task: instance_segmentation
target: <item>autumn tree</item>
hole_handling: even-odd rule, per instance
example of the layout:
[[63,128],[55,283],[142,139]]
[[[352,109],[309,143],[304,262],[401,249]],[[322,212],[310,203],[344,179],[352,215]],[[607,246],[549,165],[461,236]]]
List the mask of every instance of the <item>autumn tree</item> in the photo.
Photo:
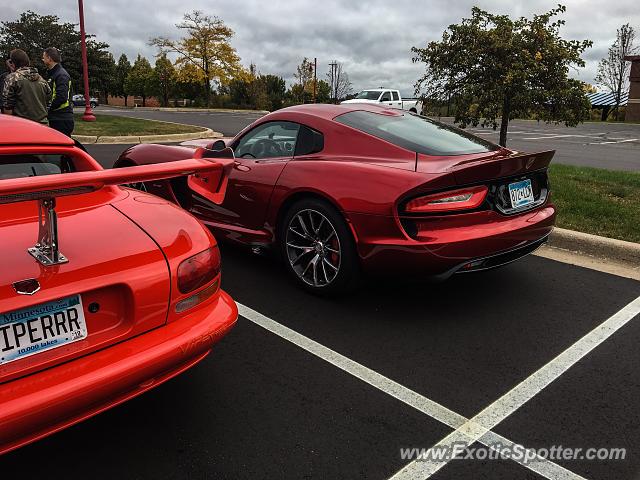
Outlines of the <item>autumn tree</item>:
[[535,15],[530,19],[523,17],[513,20],[508,15],[495,15],[476,7],[472,9],[471,18],[463,19],[461,23],[452,25],[444,32],[440,41],[429,42],[424,48],[413,47],[414,62],[425,62],[426,72],[416,83],[416,91],[426,101],[439,101],[452,95],[455,99],[455,121],[463,126],[481,124],[496,129],[500,118],[500,145],[506,145],[509,120],[520,117],[531,117],[547,122],[564,123],[568,126],[574,126],[590,117],[590,106],[579,80],[568,77],[570,67],[582,67],[586,65],[580,55],[592,45],[591,41],[564,40],[558,33],[565,20],[555,18],[567,9],[561,5],[546,13]]
[[185,14],[182,22],[175,26],[180,30],[185,32],[185,36],[178,40],[174,40],[167,37],[157,37],[150,39],[150,45],[155,46],[163,53],[172,53],[177,54],[176,64],[180,66],[188,64],[195,68],[185,71],[195,75],[197,80],[202,83],[207,105],[209,104],[213,80],[222,83],[227,83],[233,78],[241,75],[245,72],[240,64],[240,58],[235,49],[231,46],[230,41],[234,34],[233,30],[224,24],[222,19],[215,16],[206,15],[201,11],[196,10]]
[[595,79],[597,83],[601,85],[614,95],[615,103],[613,110],[614,118],[618,121],[619,108],[622,96],[628,92],[629,88],[629,75],[630,63],[624,60],[626,56],[634,55],[638,50],[634,47],[635,33],[634,28],[627,23],[619,28],[616,33],[616,39],[609,49],[606,57],[599,61],[597,77]]
[[304,57],[300,65],[297,66],[294,75],[296,82],[301,88],[295,90],[299,95],[299,103],[305,103],[311,100],[313,93],[314,65],[307,57]]
[[125,82],[128,75],[132,67],[126,55],[122,54],[119,58],[115,68],[114,81],[112,89],[115,96],[124,97],[125,106],[127,106],[128,95],[125,86]]
[[125,80],[125,92],[129,95],[142,97],[142,106],[146,106],[146,98],[152,94],[152,90],[153,70],[148,60],[144,57],[138,54],[137,58]]

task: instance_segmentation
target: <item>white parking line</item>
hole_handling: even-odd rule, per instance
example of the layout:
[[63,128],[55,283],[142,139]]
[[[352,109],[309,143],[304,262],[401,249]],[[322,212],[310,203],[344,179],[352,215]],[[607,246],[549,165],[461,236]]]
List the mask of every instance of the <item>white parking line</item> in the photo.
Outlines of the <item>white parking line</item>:
[[[463,425],[436,444],[433,448],[445,447],[463,443],[469,446],[484,436],[497,425],[513,413],[564,373],[572,366],[640,313],[640,296],[576,342],[570,347],[483,410]],[[447,464],[451,459],[439,461],[413,461],[390,478],[393,480],[424,479],[428,478]]]
[[531,140],[552,139],[558,138],[579,137],[589,137],[588,135],[572,134],[547,134],[546,136],[532,137],[525,138],[523,137],[518,139],[521,140]]
[[632,138],[632,139],[628,139],[613,141],[598,142],[590,143],[592,145],[614,144],[638,141],[640,139]]
[[[239,314],[248,320],[292,343],[321,359],[329,363],[438,421],[454,429],[454,433],[458,432],[470,422],[467,418],[370,369],[311,339],[242,304],[237,303]],[[549,480],[585,480],[584,478],[544,458],[536,457],[535,462],[517,462]],[[493,432],[485,430],[475,439],[491,449],[497,445],[513,447],[513,442]]]

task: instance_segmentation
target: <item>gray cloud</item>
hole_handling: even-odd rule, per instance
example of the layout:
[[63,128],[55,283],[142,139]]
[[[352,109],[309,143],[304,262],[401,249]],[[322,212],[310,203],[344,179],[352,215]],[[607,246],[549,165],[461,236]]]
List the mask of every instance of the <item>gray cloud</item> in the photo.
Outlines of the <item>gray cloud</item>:
[[[175,0],[112,0],[108,1],[90,0],[85,3],[85,19],[87,30],[109,44],[116,58],[121,52],[134,59],[138,52],[152,59],[156,51],[147,45],[148,38],[159,35],[178,36],[175,25],[186,10],[199,9],[222,18],[236,33],[232,42],[245,65],[254,62],[261,72],[281,75],[291,84],[296,66],[304,56],[318,58],[318,71],[322,79],[328,70],[328,63],[335,59],[343,63],[356,89],[384,85],[401,89],[406,94],[412,93],[414,84],[423,68],[411,62],[411,46],[423,46],[427,41],[438,39],[449,24],[456,23],[469,14],[473,4],[490,11],[517,16],[543,12],[555,6],[558,1],[528,0],[501,1],[495,0],[462,1],[442,0],[371,0],[364,2],[289,0],[219,0],[215,1],[193,0],[186,2]],[[566,38],[582,40],[588,38],[594,40],[594,47],[584,55],[587,67],[571,74],[588,82],[593,82],[598,62],[614,39],[616,28],[627,21],[640,30],[640,12],[637,7],[637,0],[618,0],[603,8],[602,2],[594,0],[565,0],[567,11],[562,32]],[[57,3],[55,12],[47,0],[24,0],[3,7],[0,11],[0,20],[13,20],[23,11],[30,9],[42,14],[55,14],[67,21],[77,22],[76,2]]]

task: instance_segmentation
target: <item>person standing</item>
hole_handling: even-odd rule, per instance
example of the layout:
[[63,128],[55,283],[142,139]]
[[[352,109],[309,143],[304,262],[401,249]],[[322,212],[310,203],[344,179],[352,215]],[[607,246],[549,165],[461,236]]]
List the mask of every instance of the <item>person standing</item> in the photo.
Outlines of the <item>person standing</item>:
[[52,99],[48,114],[49,126],[70,137],[74,129],[73,105],[70,98],[71,84],[70,74],[61,66],[61,56],[59,50],[53,47],[49,47],[43,51],[42,59],[48,71],[49,79],[49,85],[52,91]]
[[39,74],[35,67],[31,67],[29,58],[25,51],[19,49],[15,49],[10,52],[10,60],[15,70],[6,77],[0,101],[3,107],[3,113],[17,116],[46,124],[49,104],[51,99],[51,90],[48,84]]
[[4,86],[7,76],[15,71],[15,67],[10,59],[6,60],[7,71],[0,74],[0,113],[3,113],[4,109],[2,99],[2,95],[4,88]]

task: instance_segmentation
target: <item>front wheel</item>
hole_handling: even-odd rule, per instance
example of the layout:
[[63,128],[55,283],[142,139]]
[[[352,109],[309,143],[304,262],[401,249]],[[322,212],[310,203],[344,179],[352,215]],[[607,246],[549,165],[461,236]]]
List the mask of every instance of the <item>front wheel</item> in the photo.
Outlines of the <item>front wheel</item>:
[[345,221],[339,212],[331,205],[324,201],[313,199],[305,199],[296,203],[287,211],[280,226],[279,237],[280,247],[287,270],[302,287],[314,293],[328,295],[347,292],[356,287],[359,277],[359,263],[353,238]]

